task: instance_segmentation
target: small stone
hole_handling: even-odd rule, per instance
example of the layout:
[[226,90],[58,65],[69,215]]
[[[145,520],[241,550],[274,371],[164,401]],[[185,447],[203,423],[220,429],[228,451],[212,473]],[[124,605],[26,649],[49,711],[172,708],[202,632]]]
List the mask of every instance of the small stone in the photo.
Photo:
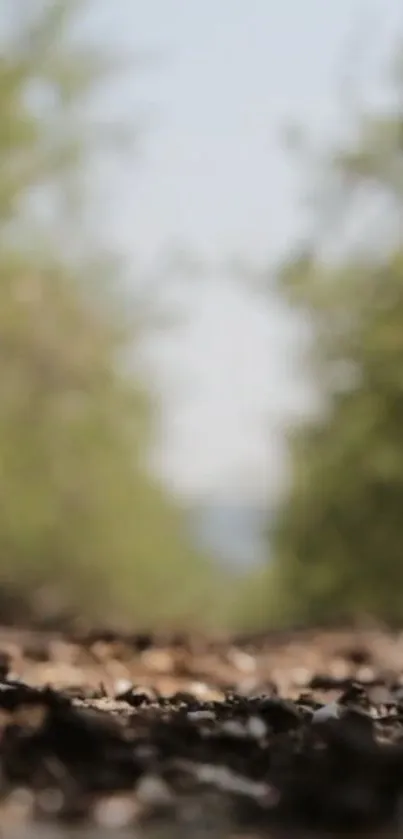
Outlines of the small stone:
[[214,720],[215,716],[214,712],[207,710],[198,710],[194,711],[189,711],[187,715],[188,719],[192,721],[209,720]]
[[237,737],[245,737],[246,731],[244,726],[239,721],[235,720],[225,720],[221,727],[222,732],[230,736]]
[[132,683],[128,679],[120,678],[115,683],[114,688],[115,696],[117,697],[121,695],[129,692],[132,688]]
[[37,799],[38,805],[41,811],[49,815],[55,815],[59,813],[63,807],[64,799],[62,791],[54,788],[47,788],[40,792]]
[[358,669],[356,676],[357,680],[363,683],[363,684],[370,683],[374,680],[374,672],[372,668],[368,666],[363,666]]
[[94,819],[99,826],[110,829],[117,829],[125,827],[132,822],[138,812],[138,808],[135,800],[124,796],[109,796],[111,797],[101,799],[95,804],[94,811]]
[[330,663],[329,668],[329,673],[336,679],[341,681],[347,679],[350,674],[350,669],[349,665],[345,660],[337,659]]
[[263,738],[267,733],[267,726],[261,718],[257,716],[253,716],[248,719],[247,725],[247,729],[249,734],[254,738],[259,740]]
[[311,677],[311,672],[306,668],[300,667],[294,669],[292,673],[292,680],[294,685],[301,688],[305,687],[309,684]]
[[323,706],[314,712],[312,716],[312,723],[316,724],[326,722],[332,719],[336,719],[340,717],[341,713],[341,709],[337,702],[333,702]]
[[141,655],[141,659],[146,667],[153,671],[165,674],[173,672],[173,659],[171,654],[167,651],[155,649],[146,649]]
[[234,664],[237,669],[246,674],[252,674],[256,669],[256,660],[249,654],[243,651],[236,648],[232,648],[228,654],[228,658],[232,664]]
[[146,805],[153,806],[170,804],[172,800],[172,795],[166,783],[158,775],[144,775],[136,786],[136,795],[139,802]]
[[198,699],[205,702],[214,701],[224,701],[224,694],[204,683],[195,681],[189,685],[189,689],[192,695]]

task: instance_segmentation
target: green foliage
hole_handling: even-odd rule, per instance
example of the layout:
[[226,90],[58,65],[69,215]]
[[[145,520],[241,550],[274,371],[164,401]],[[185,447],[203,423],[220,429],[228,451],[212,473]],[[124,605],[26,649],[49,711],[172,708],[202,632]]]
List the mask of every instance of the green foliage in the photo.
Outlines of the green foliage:
[[[213,589],[213,574],[207,562],[190,551],[181,517],[147,469],[147,455],[153,432],[153,406],[143,384],[124,373],[126,353],[135,353],[140,335],[131,331],[123,312],[128,299],[120,299],[116,268],[100,245],[90,247],[79,231],[84,212],[83,189],[91,156],[99,150],[98,135],[88,116],[89,102],[110,64],[86,46],[75,47],[71,34],[85,5],[68,0],[30,3],[30,16],[24,3],[15,2],[15,17],[0,63],[0,590],[22,606],[25,615],[50,615],[51,611],[84,613],[89,620],[130,620],[135,624],[202,618]],[[43,216],[44,205],[52,210]]]
[[[330,257],[320,237],[298,257],[289,259],[279,273],[279,293],[308,320],[311,328],[311,342],[304,362],[318,389],[322,408],[315,417],[296,426],[288,436],[291,470],[289,487],[281,500],[275,524],[269,535],[273,558],[259,583],[277,594],[267,600],[266,621],[315,623],[357,619],[369,615],[394,623],[403,620],[403,258],[401,221],[403,217],[403,117],[395,95],[389,110],[368,113],[360,119],[345,147],[330,153],[325,205],[336,210],[344,230],[364,218],[364,237],[359,242],[339,250],[339,257]],[[331,244],[341,244],[335,227]]]
[[403,520],[401,514],[403,503],[403,254],[398,224],[403,208],[403,122],[399,108],[388,113],[368,114],[359,125],[349,146],[332,156],[332,164],[344,186],[346,208],[352,195],[363,199],[360,210],[385,207],[389,223],[375,248],[370,226],[360,250],[331,263],[320,256],[319,246],[306,258],[288,266],[282,275],[280,286],[292,304],[304,309],[311,321],[313,336],[309,359],[324,403],[321,415],[294,431],[289,443],[293,466],[291,487],[281,506],[273,538],[279,583],[288,597],[289,612],[306,621],[349,619],[368,614],[392,621],[403,619]]

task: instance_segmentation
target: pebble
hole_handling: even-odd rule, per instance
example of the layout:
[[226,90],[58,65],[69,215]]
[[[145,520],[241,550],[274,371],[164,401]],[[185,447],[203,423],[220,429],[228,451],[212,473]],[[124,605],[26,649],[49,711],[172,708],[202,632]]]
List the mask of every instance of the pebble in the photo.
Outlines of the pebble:
[[240,723],[239,721],[230,719],[223,722],[221,728],[224,733],[234,737],[245,737],[246,732],[245,730],[245,726]]
[[153,775],[149,774],[142,777],[136,787],[136,795],[137,799],[141,804],[150,805],[165,805],[171,803],[172,799],[172,794],[166,783],[157,775]]
[[94,806],[94,819],[100,827],[116,830],[127,826],[136,817],[138,808],[135,800],[124,796],[111,796],[100,799]]
[[267,733],[267,726],[265,722],[261,718],[257,716],[253,716],[248,719],[247,725],[247,729],[250,735],[256,739],[260,739],[264,737]]
[[335,719],[339,718],[341,714],[341,708],[337,702],[332,702],[323,706],[315,711],[312,716],[312,723],[316,724],[317,723],[327,722],[328,720]]
[[246,674],[251,674],[256,670],[257,664],[256,659],[249,654],[243,651],[236,648],[232,648],[228,654],[228,658],[233,665],[240,671]]
[[234,772],[225,766],[220,766],[207,764],[203,764],[195,768],[195,773],[202,783],[210,783],[225,791],[246,795],[258,799],[262,799],[267,798],[270,788],[267,783],[253,781]]
[[294,685],[301,688],[306,687],[309,683],[312,674],[307,668],[299,667],[292,670],[292,680]]

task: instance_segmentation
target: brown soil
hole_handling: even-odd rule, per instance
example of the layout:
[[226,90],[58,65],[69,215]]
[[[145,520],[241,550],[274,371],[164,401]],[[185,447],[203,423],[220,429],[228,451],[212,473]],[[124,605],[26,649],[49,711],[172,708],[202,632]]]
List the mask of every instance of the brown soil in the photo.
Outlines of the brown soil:
[[[403,837],[403,634],[375,630],[284,633],[251,638],[158,637],[149,635],[121,636],[108,632],[76,637],[2,629],[0,637],[0,836],[23,835],[50,836],[49,828],[75,830],[93,826],[95,836],[115,834],[155,839],[236,836],[240,839],[339,836],[346,832],[367,837]],[[325,717],[317,711],[329,704]]]

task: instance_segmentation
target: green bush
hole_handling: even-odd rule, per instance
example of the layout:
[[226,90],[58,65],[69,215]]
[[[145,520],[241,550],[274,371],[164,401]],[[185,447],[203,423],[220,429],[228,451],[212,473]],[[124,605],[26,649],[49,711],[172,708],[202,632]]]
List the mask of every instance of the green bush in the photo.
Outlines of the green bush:
[[[141,336],[124,314],[130,302],[118,286],[119,272],[102,245],[81,234],[86,207],[83,194],[89,163],[103,136],[90,121],[88,103],[109,64],[84,46],[76,46],[70,35],[85,4],[55,0],[21,9],[0,62],[0,592],[4,619],[7,601],[22,616],[48,619],[53,614],[85,614],[88,620],[129,620],[140,625],[161,621],[206,620],[206,607],[213,599],[217,580],[209,563],[190,548],[181,514],[146,468],[152,435],[155,405],[141,380],[125,373],[127,356],[135,359]],[[52,210],[42,222],[42,201]],[[140,323],[144,313],[135,309],[132,321]],[[50,100],[49,108],[36,103]],[[32,90],[45,95],[32,98]]]
[[[278,272],[278,289],[284,300],[309,323],[311,337],[303,368],[317,388],[321,409],[310,419],[296,425],[289,434],[290,480],[269,535],[271,560],[266,572],[261,572],[275,594],[267,599],[266,622],[323,623],[358,620],[370,616],[393,623],[403,622],[403,260],[401,219],[403,210],[403,120],[401,110],[393,104],[401,101],[403,79],[400,71],[387,108],[362,114],[343,147],[330,152],[325,206],[317,206],[319,234],[300,256],[288,258]],[[368,222],[358,243],[349,247],[337,231],[357,229],[356,207]],[[326,207],[341,221],[340,228],[328,229],[325,243],[320,232]],[[260,581],[256,592],[246,590],[244,608],[253,617],[255,599],[261,603]],[[327,249],[330,241],[333,255]]]

